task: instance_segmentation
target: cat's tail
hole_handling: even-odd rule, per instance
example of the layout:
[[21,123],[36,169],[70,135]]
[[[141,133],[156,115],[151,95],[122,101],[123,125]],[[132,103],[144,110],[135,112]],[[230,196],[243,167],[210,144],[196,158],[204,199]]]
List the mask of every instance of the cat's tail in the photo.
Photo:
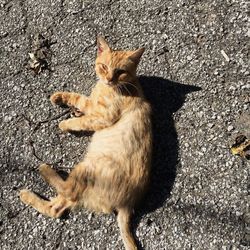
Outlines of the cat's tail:
[[136,250],[138,249],[136,244],[135,239],[131,231],[130,224],[131,212],[129,209],[125,208],[122,208],[118,210],[117,221],[118,221],[118,225],[120,229],[121,236],[124,243],[125,247],[126,250]]

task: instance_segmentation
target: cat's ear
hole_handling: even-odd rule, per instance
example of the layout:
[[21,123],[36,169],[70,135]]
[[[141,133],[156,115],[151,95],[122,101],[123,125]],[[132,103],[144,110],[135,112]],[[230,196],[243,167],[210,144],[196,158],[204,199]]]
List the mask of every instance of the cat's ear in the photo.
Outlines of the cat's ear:
[[138,64],[143,53],[144,53],[145,49],[146,48],[139,48],[141,49],[137,49],[137,50],[132,52],[132,54],[128,57],[136,64]]
[[111,50],[108,44],[104,38],[100,36],[98,36],[97,39],[97,52],[99,56],[103,51],[111,51]]

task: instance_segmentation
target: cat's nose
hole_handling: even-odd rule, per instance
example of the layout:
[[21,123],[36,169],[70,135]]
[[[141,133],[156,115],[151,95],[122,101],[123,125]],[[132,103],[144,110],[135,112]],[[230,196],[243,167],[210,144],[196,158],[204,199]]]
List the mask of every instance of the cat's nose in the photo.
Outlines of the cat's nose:
[[109,86],[114,85],[113,81],[109,81],[108,80],[107,85],[111,85]]
[[112,82],[113,81],[113,77],[106,77],[107,82]]
[[114,77],[107,77],[106,80],[108,85],[113,85],[114,83]]

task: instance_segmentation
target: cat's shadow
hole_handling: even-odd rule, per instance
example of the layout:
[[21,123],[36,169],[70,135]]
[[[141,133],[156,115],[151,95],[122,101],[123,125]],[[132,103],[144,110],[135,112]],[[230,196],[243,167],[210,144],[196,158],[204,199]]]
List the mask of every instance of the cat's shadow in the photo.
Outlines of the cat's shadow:
[[[179,145],[178,136],[175,127],[173,115],[177,111],[182,107],[185,101],[187,94],[201,90],[201,88],[196,86],[183,84],[171,81],[171,80],[153,76],[140,76],[139,79],[146,98],[150,103],[152,107],[153,146],[152,165],[151,180],[150,187],[142,206],[137,211],[134,217],[132,228],[135,231],[139,223],[142,216],[163,206],[164,204],[170,196],[176,176],[176,172],[180,165],[178,157]],[[84,132],[79,133],[74,133],[75,136],[92,135],[91,134]],[[138,242],[139,249],[143,249],[139,241]]]
[[180,165],[178,158],[179,145],[178,138],[174,123],[173,114],[182,107],[186,99],[186,95],[192,92],[201,90],[202,88],[190,85],[182,84],[158,77],[140,76],[139,80],[142,86],[145,96],[152,106],[153,114],[152,118],[153,130],[153,148],[152,163],[151,182],[149,190],[144,202],[135,217],[135,221],[133,227],[135,231],[141,217],[145,214],[153,211],[160,207],[162,207],[170,195],[176,176],[176,172]]

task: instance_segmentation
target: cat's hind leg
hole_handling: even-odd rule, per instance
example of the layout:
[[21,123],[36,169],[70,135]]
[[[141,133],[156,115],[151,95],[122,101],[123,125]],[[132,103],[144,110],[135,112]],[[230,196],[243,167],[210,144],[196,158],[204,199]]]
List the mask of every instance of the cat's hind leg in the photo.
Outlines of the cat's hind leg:
[[72,201],[76,201],[81,196],[84,191],[86,187],[86,178],[84,169],[85,169],[84,164],[82,163],[78,163],[80,164],[76,165],[72,172],[71,172],[66,180],[63,180],[57,172],[48,165],[44,164],[43,164],[39,167],[39,171],[42,176],[50,185],[56,189],[57,193],[62,195],[66,198],[71,200]]
[[20,191],[20,198],[23,203],[31,206],[41,213],[47,216],[55,218],[59,218],[65,211],[66,210],[72,207],[73,207],[74,203],[69,200],[65,199],[63,196],[59,195],[49,201],[43,199],[34,193],[26,189],[24,189]]
[[53,187],[55,188],[58,193],[60,193],[64,192],[65,186],[65,182],[57,172],[48,165],[47,164],[43,164],[39,166],[39,171],[41,175],[44,179],[47,182]]

